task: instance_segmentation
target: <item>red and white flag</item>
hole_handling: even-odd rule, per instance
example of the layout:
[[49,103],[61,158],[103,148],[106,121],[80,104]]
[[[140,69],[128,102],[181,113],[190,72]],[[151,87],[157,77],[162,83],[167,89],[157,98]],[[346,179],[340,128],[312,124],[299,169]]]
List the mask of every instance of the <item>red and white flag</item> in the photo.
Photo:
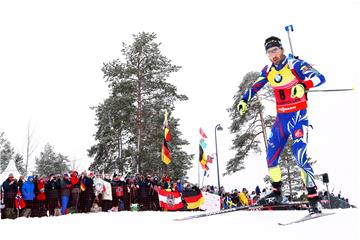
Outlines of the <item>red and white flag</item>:
[[25,208],[26,205],[23,199],[19,188],[18,189],[17,194],[15,198],[15,208],[17,209],[21,209]]
[[164,210],[173,211],[179,210],[184,207],[181,199],[181,194],[177,191],[173,192],[164,190],[165,189],[161,189],[160,191],[159,189],[159,199],[160,207],[164,209]]

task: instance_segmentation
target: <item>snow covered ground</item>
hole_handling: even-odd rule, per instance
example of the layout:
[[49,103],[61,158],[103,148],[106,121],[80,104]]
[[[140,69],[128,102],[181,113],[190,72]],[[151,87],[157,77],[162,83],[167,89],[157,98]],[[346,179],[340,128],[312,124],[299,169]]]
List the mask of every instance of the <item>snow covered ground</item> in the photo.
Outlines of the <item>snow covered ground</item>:
[[322,240],[327,239],[360,239],[360,209],[337,209],[335,210],[325,210],[325,212],[335,212],[337,214],[289,226],[280,226],[276,223],[290,221],[306,215],[307,211],[241,211],[184,221],[174,221],[174,219],[196,214],[201,212],[122,212],[78,214],[57,217],[39,218],[21,218],[14,220],[0,220],[0,237],[15,237],[39,239],[124,239],[164,239],[213,239],[217,238],[226,239],[308,239]]

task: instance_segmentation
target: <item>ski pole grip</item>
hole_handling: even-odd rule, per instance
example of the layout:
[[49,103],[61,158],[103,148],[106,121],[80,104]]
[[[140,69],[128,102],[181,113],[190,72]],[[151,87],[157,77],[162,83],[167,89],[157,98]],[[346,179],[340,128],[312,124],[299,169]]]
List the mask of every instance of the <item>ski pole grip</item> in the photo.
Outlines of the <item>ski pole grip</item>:
[[285,27],[285,29],[287,32],[291,31],[291,32],[295,31],[293,29],[293,25],[289,25]]

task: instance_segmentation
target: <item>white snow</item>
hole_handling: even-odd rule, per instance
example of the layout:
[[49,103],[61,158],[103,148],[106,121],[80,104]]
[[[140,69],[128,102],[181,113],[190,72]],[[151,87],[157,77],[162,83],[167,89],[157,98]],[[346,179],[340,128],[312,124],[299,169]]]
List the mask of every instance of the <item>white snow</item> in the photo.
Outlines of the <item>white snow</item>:
[[217,237],[224,239],[292,239],[323,239],[344,239],[349,240],[360,239],[359,223],[360,213],[359,209],[331,209],[323,212],[335,212],[335,215],[314,219],[306,222],[285,226],[279,226],[277,222],[285,222],[297,219],[307,214],[307,211],[240,211],[183,221],[174,221],[174,219],[202,213],[202,212],[124,212],[77,214],[55,217],[31,218],[19,218],[15,220],[0,220],[0,236],[12,237],[18,236],[22,238],[45,239],[121,239],[163,239],[213,239]]

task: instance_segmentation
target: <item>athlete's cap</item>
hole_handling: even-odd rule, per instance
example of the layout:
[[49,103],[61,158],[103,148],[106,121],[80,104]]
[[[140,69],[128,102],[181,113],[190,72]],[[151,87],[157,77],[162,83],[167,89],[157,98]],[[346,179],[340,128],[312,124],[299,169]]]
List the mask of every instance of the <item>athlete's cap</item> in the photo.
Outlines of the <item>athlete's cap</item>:
[[282,44],[280,39],[274,36],[272,36],[266,39],[264,44],[266,52],[269,48],[276,47],[282,47]]

